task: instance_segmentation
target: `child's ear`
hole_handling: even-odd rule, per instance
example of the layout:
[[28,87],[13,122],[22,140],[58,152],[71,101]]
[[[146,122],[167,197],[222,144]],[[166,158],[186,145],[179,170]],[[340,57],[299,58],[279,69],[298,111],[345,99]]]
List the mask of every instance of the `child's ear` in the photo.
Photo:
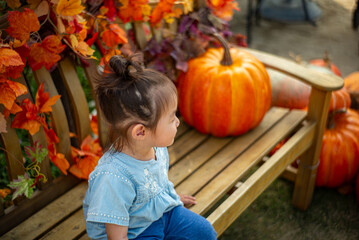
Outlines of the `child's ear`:
[[141,140],[146,136],[147,132],[146,132],[147,130],[143,124],[137,124],[135,125],[134,125],[131,131],[131,135],[133,139]]

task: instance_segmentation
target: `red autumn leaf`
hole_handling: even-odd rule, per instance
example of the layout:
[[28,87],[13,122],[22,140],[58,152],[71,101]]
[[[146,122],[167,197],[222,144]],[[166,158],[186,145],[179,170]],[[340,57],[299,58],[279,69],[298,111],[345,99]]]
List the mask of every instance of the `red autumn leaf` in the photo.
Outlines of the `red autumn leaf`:
[[17,52],[11,49],[7,48],[0,48],[0,73],[4,78],[10,77],[14,79],[20,77],[21,73],[23,70],[25,65],[20,56]]
[[54,35],[49,35],[41,42],[43,43],[37,43],[33,44],[30,48],[30,53],[28,59],[29,64],[33,71],[40,69],[43,66],[43,64],[48,71],[54,64],[58,62],[61,58],[59,54],[60,53],[67,47],[61,43],[61,39],[58,37]]
[[104,7],[105,7],[109,10],[106,12],[106,16],[108,17],[110,21],[114,21],[115,20],[116,12],[116,8],[114,2],[114,0],[104,0]]
[[10,11],[8,14],[8,21],[10,26],[9,27],[9,28],[5,30],[8,32],[11,37],[18,39],[23,42],[28,40],[30,36],[30,33],[33,32],[38,31],[40,28],[40,24],[36,15],[33,10],[26,8],[25,8],[23,12],[15,11]]
[[28,44],[24,44],[21,46],[13,49],[20,55],[20,56],[22,60],[25,66],[27,60],[26,59],[28,56],[30,52],[30,46],[29,48]]
[[39,128],[40,128],[41,124],[38,118],[36,106],[28,99],[24,99],[21,106],[22,110],[22,111],[17,114],[16,115],[13,120],[11,127],[13,128],[17,128],[24,129],[28,130],[31,135],[33,135],[38,132]]
[[57,95],[50,98],[49,99],[49,94],[48,92],[44,92],[44,83],[41,83],[36,94],[36,106],[38,110],[39,113],[45,113],[52,112],[51,106],[55,104],[57,100],[61,97],[61,95]]
[[111,48],[115,47],[119,44],[128,43],[128,40],[127,40],[125,31],[116,24],[109,24],[108,29],[103,32],[102,35],[102,40],[106,45],[107,46]]
[[96,40],[98,36],[98,32],[97,32],[93,34],[92,37],[87,40],[86,41],[87,45],[91,47],[94,43]]
[[14,104],[17,97],[27,92],[27,88],[23,85],[19,83],[9,80],[1,78],[0,79],[0,104],[3,104],[8,110],[12,109]]

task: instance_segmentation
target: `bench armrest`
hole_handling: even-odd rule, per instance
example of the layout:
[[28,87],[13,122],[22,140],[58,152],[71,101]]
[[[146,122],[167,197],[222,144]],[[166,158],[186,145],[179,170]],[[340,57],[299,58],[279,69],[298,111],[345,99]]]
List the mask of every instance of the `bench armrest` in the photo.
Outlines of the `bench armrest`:
[[240,48],[250,53],[256,57],[268,68],[276,70],[294,77],[308,84],[317,89],[325,91],[332,91],[337,90],[342,88],[344,84],[344,80],[341,78],[333,74],[333,75],[322,73],[291,61],[284,58],[267,53],[252,49],[246,48]]

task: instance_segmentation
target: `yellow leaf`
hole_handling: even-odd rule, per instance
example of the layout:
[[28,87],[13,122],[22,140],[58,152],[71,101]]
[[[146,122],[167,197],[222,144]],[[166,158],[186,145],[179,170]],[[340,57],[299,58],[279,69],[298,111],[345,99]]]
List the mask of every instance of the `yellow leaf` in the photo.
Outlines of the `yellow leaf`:
[[72,47],[77,48],[77,47],[79,43],[77,37],[73,34],[71,34],[70,37],[70,39]]
[[81,0],[59,0],[59,2],[57,6],[56,11],[59,15],[64,16],[74,16],[81,13],[85,8],[85,7],[81,5]]

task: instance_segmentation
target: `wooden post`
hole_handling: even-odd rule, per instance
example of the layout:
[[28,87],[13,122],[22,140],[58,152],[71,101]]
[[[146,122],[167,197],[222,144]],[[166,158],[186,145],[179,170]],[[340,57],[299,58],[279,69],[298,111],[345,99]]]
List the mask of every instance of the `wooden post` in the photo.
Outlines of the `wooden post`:
[[315,120],[317,125],[314,138],[313,143],[309,149],[302,155],[296,179],[292,202],[294,206],[302,210],[306,210],[311,202],[314,190],[317,170],[319,163],[319,159],[321,150],[323,134],[326,127],[327,119],[331,97],[332,91],[324,91],[312,88],[308,110],[308,120]]

